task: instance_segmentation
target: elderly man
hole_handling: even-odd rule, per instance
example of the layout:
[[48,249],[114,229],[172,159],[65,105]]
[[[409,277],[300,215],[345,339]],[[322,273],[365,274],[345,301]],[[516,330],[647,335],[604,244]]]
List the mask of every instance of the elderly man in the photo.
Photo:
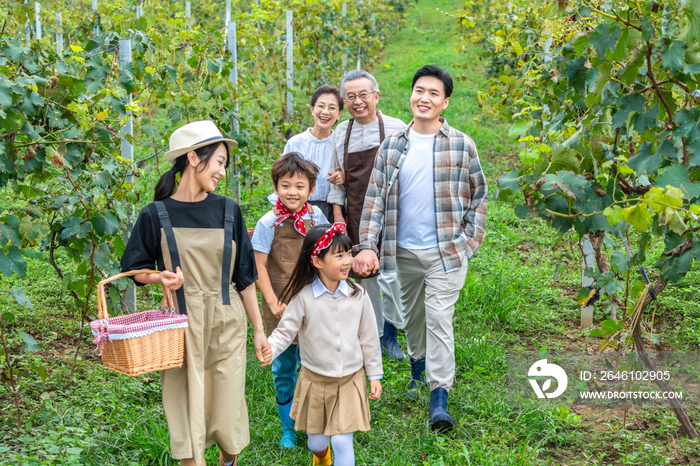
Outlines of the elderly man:
[[[341,81],[340,90],[346,107],[353,118],[338,125],[333,134],[333,168],[335,173],[328,179],[333,185],[326,201],[334,206],[334,220],[339,223],[344,221],[342,209],[347,199],[347,231],[356,246],[359,242],[359,226],[367,188],[379,147],[386,137],[405,128],[405,124],[401,120],[384,115],[376,108],[379,97],[379,90],[376,80],[370,73],[360,70],[354,70],[345,74]],[[374,308],[380,337],[384,353],[397,360],[404,360],[397,338],[398,329],[404,328],[400,299],[399,283],[395,272],[387,272],[376,277],[360,279],[361,275],[352,275],[367,290]]]
[[[446,71],[435,65],[428,65],[417,71],[413,78],[410,102],[414,118],[407,128],[389,137],[381,147],[367,191],[360,227],[360,249],[353,266],[358,274],[381,267],[382,272],[398,270],[401,285],[408,353],[411,359],[412,379],[407,397],[416,398],[420,387],[427,383],[431,389],[429,421],[431,429],[443,431],[453,428],[453,420],[447,412],[448,392],[454,383],[455,369],[454,340],[452,322],[455,304],[464,285],[468,263],[484,238],[487,203],[487,187],[474,142],[468,137],[450,126],[440,114],[448,106],[453,87],[452,79]],[[380,246],[382,263],[376,265]]]

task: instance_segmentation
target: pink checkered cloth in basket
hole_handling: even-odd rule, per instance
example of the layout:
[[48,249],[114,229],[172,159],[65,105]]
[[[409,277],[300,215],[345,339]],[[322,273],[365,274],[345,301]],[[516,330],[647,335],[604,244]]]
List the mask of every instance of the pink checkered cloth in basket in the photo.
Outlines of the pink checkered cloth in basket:
[[188,326],[186,315],[181,315],[174,312],[168,312],[157,310],[151,310],[127,315],[92,321],[90,325],[94,338],[93,343],[96,344],[101,356],[105,344],[109,341],[128,339],[148,335],[157,332],[171,329],[184,328]]

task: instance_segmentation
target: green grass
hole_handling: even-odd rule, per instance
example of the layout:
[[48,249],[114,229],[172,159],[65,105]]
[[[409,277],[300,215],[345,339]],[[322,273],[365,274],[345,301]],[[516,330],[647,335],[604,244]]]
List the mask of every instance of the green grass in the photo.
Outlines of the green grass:
[[[574,299],[581,277],[581,257],[576,238],[568,236],[554,247],[554,231],[538,219],[517,219],[510,204],[494,200],[496,176],[516,163],[517,144],[506,139],[508,124],[478,115],[477,93],[486,87],[478,46],[461,42],[457,33],[459,1],[420,1],[410,10],[407,24],[389,42],[382,60],[373,70],[381,89],[379,108],[386,114],[409,121],[411,117],[408,103],[412,74],[423,64],[435,63],[447,68],[455,78],[455,90],[445,115],[450,124],[474,138],[491,190],[486,238],[470,264],[466,284],[459,298],[455,319],[457,378],[450,396],[450,411],[457,424],[451,435],[432,434],[427,427],[429,392],[425,391],[413,403],[403,397],[410,378],[409,364],[385,360],[384,396],[372,404],[372,431],[356,434],[355,447],[358,465],[596,465],[623,464],[644,466],[662,464],[687,456],[690,462],[698,460],[699,442],[688,441],[670,409],[628,411],[626,425],[641,425],[637,430],[625,429],[623,411],[516,406],[506,398],[507,354],[520,351],[597,349],[599,340],[589,335],[591,329],[579,327],[580,310]],[[27,277],[3,277],[0,287],[0,313],[12,309],[20,318],[8,327],[7,342],[15,355],[23,344],[18,331],[32,332],[45,348],[39,353],[18,356],[13,363],[21,371],[23,431],[16,439],[13,400],[4,384],[0,384],[0,465],[170,465],[167,427],[161,406],[159,378],[155,373],[130,379],[102,369],[89,337],[84,335],[72,389],[66,389],[77,328],[76,318],[68,311],[71,297],[59,295],[60,281],[46,260],[29,260]],[[249,347],[246,392],[249,410],[251,442],[239,459],[241,465],[308,465],[312,460],[305,446],[283,453],[277,447],[279,432],[271,370],[259,367]],[[656,323],[666,349],[697,351],[700,347],[700,270],[696,264],[685,279],[664,292]],[[250,227],[270,207],[264,197],[270,192],[270,183],[262,178],[251,194],[244,190],[243,210]],[[34,310],[18,309],[9,291],[21,286],[33,302]],[[154,170],[141,178],[142,203],[146,204],[158,174]],[[649,255],[646,265],[649,271],[663,249],[657,243]],[[5,190],[2,197],[3,209],[13,208],[13,196]],[[207,451],[208,465],[218,464],[215,446]],[[594,320],[598,323],[608,316],[597,306]],[[47,377],[43,379],[32,367],[46,366]],[[689,414],[699,426],[700,412],[690,408]]]

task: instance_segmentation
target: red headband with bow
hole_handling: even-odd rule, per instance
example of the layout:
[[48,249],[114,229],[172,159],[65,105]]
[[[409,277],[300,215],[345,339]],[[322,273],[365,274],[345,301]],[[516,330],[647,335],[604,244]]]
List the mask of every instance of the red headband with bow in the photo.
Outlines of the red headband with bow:
[[334,236],[340,234],[346,234],[346,224],[338,222],[339,223],[334,223],[331,227],[327,229],[323,235],[318,239],[312,251],[311,256],[311,261],[315,257],[319,255],[321,251],[329,247],[331,243]]

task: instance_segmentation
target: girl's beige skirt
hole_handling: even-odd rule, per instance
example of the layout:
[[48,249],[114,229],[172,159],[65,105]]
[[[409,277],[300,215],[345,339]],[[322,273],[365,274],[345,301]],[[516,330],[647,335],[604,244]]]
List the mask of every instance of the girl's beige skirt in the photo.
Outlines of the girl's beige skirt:
[[367,384],[364,367],[353,374],[341,378],[325,377],[302,367],[299,373],[290,415],[295,421],[295,430],[305,430],[308,434],[323,434],[329,436],[343,434],[358,431],[370,431],[370,412],[367,391]]

